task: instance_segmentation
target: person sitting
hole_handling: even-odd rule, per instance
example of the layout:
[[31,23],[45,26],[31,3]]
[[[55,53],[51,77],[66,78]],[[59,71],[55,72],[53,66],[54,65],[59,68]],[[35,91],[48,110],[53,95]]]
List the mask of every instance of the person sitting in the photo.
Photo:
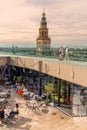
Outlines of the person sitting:
[[23,91],[20,89],[18,89],[18,94],[21,95],[23,94]]
[[13,111],[11,111],[8,117],[11,118],[15,117],[14,116],[19,114],[19,105],[17,104],[15,104],[15,107]]
[[28,92],[27,88],[24,86],[23,88],[23,92]]
[[0,119],[3,124],[3,119],[5,118],[5,114],[4,110],[2,106],[0,106]]

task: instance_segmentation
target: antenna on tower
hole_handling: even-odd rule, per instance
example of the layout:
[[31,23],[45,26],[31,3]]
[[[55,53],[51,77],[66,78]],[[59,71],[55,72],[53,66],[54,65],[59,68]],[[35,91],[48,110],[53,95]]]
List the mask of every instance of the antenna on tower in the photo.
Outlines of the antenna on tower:
[[45,17],[45,9],[43,7],[43,11],[42,16]]
[[45,8],[43,8],[43,13],[45,13]]

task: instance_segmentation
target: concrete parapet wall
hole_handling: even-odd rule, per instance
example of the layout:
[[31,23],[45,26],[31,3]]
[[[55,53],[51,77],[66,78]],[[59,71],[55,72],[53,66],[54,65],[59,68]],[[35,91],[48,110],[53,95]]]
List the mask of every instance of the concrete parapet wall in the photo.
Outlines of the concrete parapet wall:
[[0,56],[0,66],[4,66],[8,61],[8,58],[6,57]]
[[86,66],[85,68],[79,66],[68,64],[63,64],[61,60],[61,62],[59,61],[55,62],[50,60],[44,59],[46,58],[42,58],[26,57],[11,57],[10,60],[10,64],[21,67],[23,67],[31,69],[42,72],[43,73],[45,73],[58,78],[69,81],[70,82],[74,83],[87,87],[87,70]]

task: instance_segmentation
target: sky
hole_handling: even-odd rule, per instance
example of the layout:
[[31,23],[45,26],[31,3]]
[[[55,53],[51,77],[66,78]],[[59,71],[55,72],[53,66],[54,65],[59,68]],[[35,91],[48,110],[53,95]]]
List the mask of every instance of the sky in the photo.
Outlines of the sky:
[[35,43],[39,33],[40,21],[42,16],[43,8],[44,8],[46,13],[47,25],[49,29],[49,37],[51,38],[52,42],[52,44],[55,44],[59,42],[57,41],[68,40],[78,40],[82,41],[87,40],[87,0],[0,0],[0,41],[27,41],[27,43]]

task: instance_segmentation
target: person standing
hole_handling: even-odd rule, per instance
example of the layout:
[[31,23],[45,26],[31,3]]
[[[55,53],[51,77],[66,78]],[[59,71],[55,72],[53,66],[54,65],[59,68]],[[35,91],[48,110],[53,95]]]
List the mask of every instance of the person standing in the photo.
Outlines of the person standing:
[[70,48],[66,47],[65,52],[65,59],[68,60],[69,60],[69,49]]
[[62,46],[61,46],[59,50],[59,59],[62,60],[63,60],[63,58],[64,50]]

